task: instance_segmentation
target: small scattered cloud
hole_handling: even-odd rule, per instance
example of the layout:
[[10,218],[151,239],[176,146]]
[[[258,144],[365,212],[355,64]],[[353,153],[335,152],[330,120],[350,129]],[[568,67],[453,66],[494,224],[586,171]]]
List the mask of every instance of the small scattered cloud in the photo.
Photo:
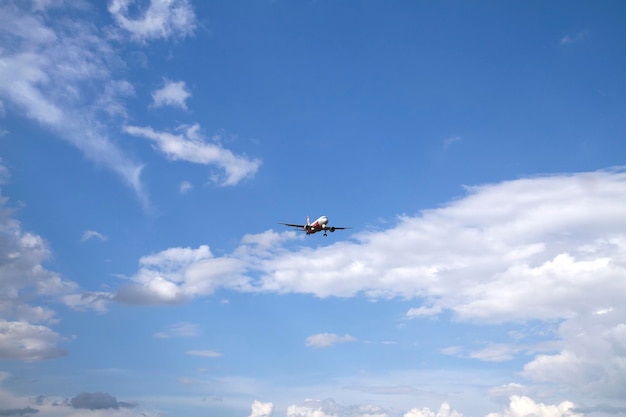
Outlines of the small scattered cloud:
[[182,38],[193,35],[196,27],[196,16],[189,0],[150,0],[147,6],[135,13],[131,13],[130,8],[134,9],[134,2],[130,0],[110,0],[108,9],[118,26],[130,34],[133,39],[142,42],[154,39]]
[[193,356],[197,356],[211,358],[215,358],[223,356],[223,354],[219,352],[210,350],[191,350],[186,352],[186,354]]
[[184,181],[180,183],[179,187],[179,191],[181,194],[185,194],[190,191],[193,187],[193,185],[188,181]]
[[262,402],[255,400],[251,407],[251,413],[249,417],[271,417],[272,413],[273,413],[274,407],[273,403],[269,402]]
[[88,392],[83,392],[70,399],[69,404],[72,408],[77,409],[99,410],[108,409],[133,408],[137,405],[131,403],[118,401],[115,397],[107,393],[99,392],[90,393]]
[[160,338],[188,337],[196,337],[199,333],[198,325],[193,323],[185,322],[181,322],[173,325],[169,326],[167,330],[160,332],[156,333],[153,337]]
[[355,342],[357,339],[348,334],[342,336],[332,333],[320,333],[307,337],[305,343],[307,347],[320,348],[325,348],[333,346],[339,344],[351,342]]
[[83,233],[81,240],[83,243],[92,239],[96,239],[102,241],[106,241],[107,237],[100,233],[96,231],[92,230],[88,230]]
[[566,45],[574,43],[581,41],[587,37],[588,35],[588,31],[582,31],[572,35],[567,35],[562,38],[561,37],[560,44],[562,45]]
[[457,135],[446,138],[444,141],[444,148],[446,148],[446,149],[453,145],[455,143],[461,140],[461,137]]
[[114,299],[114,295],[107,292],[84,292],[82,293],[72,294],[66,295],[61,297],[61,301],[67,306],[77,311],[93,310],[99,313],[105,313],[107,310],[107,304]]
[[152,106],[155,107],[169,106],[178,107],[184,110],[187,110],[186,100],[191,97],[191,93],[187,89],[184,81],[177,81],[177,82],[166,79],[164,79],[164,86],[160,89],[152,92],[153,101]]

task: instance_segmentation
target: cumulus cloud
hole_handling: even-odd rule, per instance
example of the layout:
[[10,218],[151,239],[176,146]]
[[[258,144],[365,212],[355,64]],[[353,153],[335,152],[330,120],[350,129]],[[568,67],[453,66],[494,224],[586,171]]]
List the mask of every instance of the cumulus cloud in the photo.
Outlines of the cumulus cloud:
[[[12,217],[13,212],[7,205],[7,200],[0,194],[0,316],[0,359],[15,359],[28,361],[54,358],[67,353],[56,345],[62,341],[62,337],[46,325],[56,324],[55,312],[49,308],[33,304],[43,299],[51,299],[71,294],[77,290],[77,284],[65,280],[58,274],[43,267],[43,263],[51,257],[50,249],[44,239],[37,235],[23,231],[20,222]],[[0,173],[4,173],[0,181],[4,181],[8,172],[0,162]]]
[[108,9],[118,26],[128,32],[134,39],[142,42],[153,39],[191,36],[194,32],[196,25],[196,17],[189,0],[150,0],[147,6],[140,10],[137,17],[131,16],[130,9],[134,2],[130,0],[110,0]]
[[58,334],[47,327],[40,325],[34,325],[27,322],[7,321],[0,318],[0,359],[15,359],[27,361],[32,361],[50,359],[65,355],[66,351],[57,347],[57,345],[62,339]]
[[274,407],[273,403],[266,403],[255,400],[251,407],[251,412],[250,417],[271,417]]
[[249,287],[248,280],[244,275],[245,266],[241,260],[230,257],[215,258],[207,245],[202,245],[196,249],[188,248],[172,248],[140,259],[141,270],[130,278],[130,282],[118,290],[115,296],[115,300],[123,303],[134,304],[170,304],[182,302],[192,297],[211,294],[219,287],[243,290]]
[[287,417],[390,417],[393,415],[386,410],[378,406],[370,405],[344,406],[337,403],[331,399],[327,399],[322,401],[318,400],[307,400],[300,404],[289,406],[287,410]]
[[350,335],[346,334],[347,335],[342,336],[332,333],[320,333],[307,337],[305,343],[307,347],[321,348],[330,347],[339,344],[356,341],[356,339]]
[[574,411],[574,403],[567,401],[565,401],[557,405],[548,405],[541,403],[537,403],[529,397],[513,395],[510,399],[509,407],[502,413],[491,413],[486,416],[489,417],[582,417],[582,414],[579,414]]
[[446,402],[444,402],[436,413],[432,411],[428,408],[418,409],[413,409],[404,414],[404,417],[462,417],[462,414],[459,412],[451,409],[450,404]]
[[131,135],[145,138],[153,141],[159,151],[172,160],[180,160],[198,164],[216,166],[225,172],[222,176],[215,176],[214,181],[224,186],[234,185],[256,173],[260,165],[260,160],[250,159],[244,156],[238,156],[229,150],[222,147],[217,141],[217,136],[213,141],[209,141],[200,134],[200,127],[197,123],[191,126],[180,126],[177,130],[181,133],[159,132],[150,127],[126,126],[123,131]]
[[154,107],[171,106],[183,109],[187,109],[186,100],[191,97],[191,93],[187,89],[184,81],[175,82],[164,78],[164,86],[160,89],[152,92],[153,104]]

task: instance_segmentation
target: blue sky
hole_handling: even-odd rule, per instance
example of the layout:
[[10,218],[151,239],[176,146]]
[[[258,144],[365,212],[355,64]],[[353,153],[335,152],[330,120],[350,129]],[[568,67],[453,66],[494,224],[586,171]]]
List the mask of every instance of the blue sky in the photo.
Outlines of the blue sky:
[[[626,77],[626,5],[619,1],[590,2],[268,1],[111,0],[107,1],[9,1],[0,2],[0,414],[50,416],[453,417],[626,415],[626,364]],[[307,216],[329,215],[330,224],[352,229],[310,236],[277,223],[302,223]]]

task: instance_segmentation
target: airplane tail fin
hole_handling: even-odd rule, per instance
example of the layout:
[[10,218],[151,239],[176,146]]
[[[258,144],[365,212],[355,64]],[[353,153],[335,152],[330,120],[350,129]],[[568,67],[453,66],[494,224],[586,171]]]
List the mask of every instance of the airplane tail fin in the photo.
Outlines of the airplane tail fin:
[[310,220],[308,214],[306,217],[306,223],[308,227],[310,224]]

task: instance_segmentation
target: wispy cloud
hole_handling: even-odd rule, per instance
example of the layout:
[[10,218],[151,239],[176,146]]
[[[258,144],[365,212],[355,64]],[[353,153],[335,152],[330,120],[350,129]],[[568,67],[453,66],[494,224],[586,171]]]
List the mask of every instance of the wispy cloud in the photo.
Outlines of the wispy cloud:
[[181,194],[185,194],[194,187],[193,186],[189,181],[184,181],[180,183],[179,187],[179,191]]
[[128,134],[152,140],[156,145],[157,149],[171,159],[206,165],[214,165],[223,170],[224,174],[216,178],[216,182],[225,186],[234,185],[256,173],[260,165],[260,161],[242,156],[238,156],[229,150],[222,147],[217,141],[220,137],[215,137],[212,142],[207,140],[200,132],[200,127],[197,123],[190,126],[179,126],[176,133],[156,131],[150,127],[127,126],[123,129]]
[[356,341],[356,339],[350,335],[346,334],[347,335],[342,336],[332,333],[320,333],[307,337],[305,343],[306,347],[320,348],[324,348],[333,346],[337,344],[352,342]]
[[153,91],[152,94],[153,101],[152,106],[155,107],[169,106],[178,107],[182,109],[187,109],[186,100],[191,97],[191,93],[187,89],[184,81],[174,82],[164,78],[164,86],[160,89]]
[[97,239],[102,241],[106,241],[107,237],[100,233],[96,231],[92,230],[88,230],[83,233],[81,240],[83,242],[93,239]]
[[198,325],[191,323],[185,322],[181,322],[170,326],[169,328],[164,331],[156,333],[154,336],[157,338],[162,338],[185,337],[193,337],[197,336],[199,332]]
[[583,31],[579,32],[574,35],[567,35],[562,38],[561,37],[560,44],[562,45],[566,45],[574,43],[581,41],[587,37],[588,33],[588,31]]
[[448,148],[455,143],[461,140],[461,137],[456,135],[446,138],[444,141],[444,148]]
[[[79,19],[45,19],[44,7],[30,11],[28,2],[24,2],[20,8],[4,2],[0,12],[0,32],[2,43],[0,54],[0,97],[55,134],[80,149],[89,159],[114,171],[146,202],[146,194],[140,179],[142,164],[129,157],[111,140],[106,127],[108,121],[102,118],[102,114],[110,115],[113,108],[123,113],[122,95],[132,92],[127,83],[115,79],[111,65],[120,59],[99,29],[90,23]],[[100,95],[93,92],[102,91]]]
[[193,356],[197,356],[211,358],[215,358],[223,356],[223,354],[219,352],[210,350],[192,350],[185,352],[189,355]]

